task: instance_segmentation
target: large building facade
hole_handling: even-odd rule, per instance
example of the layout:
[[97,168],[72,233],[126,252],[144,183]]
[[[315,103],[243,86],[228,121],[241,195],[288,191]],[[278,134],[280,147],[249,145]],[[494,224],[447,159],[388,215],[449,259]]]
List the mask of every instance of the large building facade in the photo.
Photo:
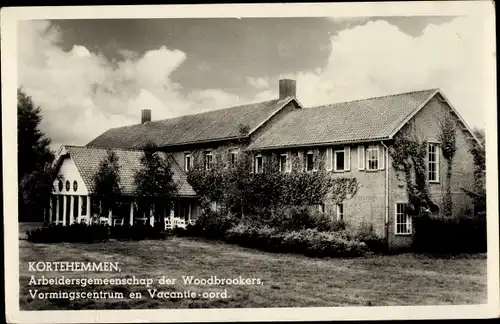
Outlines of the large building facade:
[[[453,171],[450,184],[455,215],[467,213],[472,209],[472,201],[461,189],[472,189],[474,168],[470,145],[477,141],[470,129],[439,89],[424,90],[309,108],[305,108],[296,98],[296,82],[286,79],[279,82],[279,97],[274,100],[151,122],[151,110],[143,110],[141,124],[110,129],[93,140],[84,147],[73,147],[67,157],[78,151],[82,157],[95,151],[111,149],[121,152],[138,152],[149,142],[174,156],[177,177],[185,190],[183,199],[188,205],[180,203],[179,211],[174,211],[172,215],[179,213],[185,218],[187,214],[194,218],[199,214],[194,192],[185,179],[185,173],[192,167],[195,160],[200,161],[206,169],[212,168],[215,162],[233,163],[244,150],[252,155],[252,172],[261,172],[271,156],[278,156],[280,172],[292,172],[292,160],[297,157],[301,162],[299,172],[315,172],[321,162],[330,177],[355,177],[361,185],[355,196],[341,203],[326,200],[321,209],[355,227],[368,224],[394,248],[411,245],[413,231],[411,217],[404,212],[408,200],[404,176],[393,167],[389,150],[397,137],[410,130],[429,143],[426,162],[427,179],[431,198],[436,204],[434,212],[440,213],[444,196],[447,161],[443,158],[439,136],[443,118],[452,118],[456,123],[457,150],[453,162]],[[86,182],[80,173],[90,174],[94,171],[81,171],[86,167],[62,163],[60,169],[63,178],[74,173],[76,181]],[[53,205],[64,210],[63,215],[68,215],[69,202],[57,200]],[[74,194],[84,196],[90,191],[83,186]],[[55,184],[54,194],[58,195],[60,184]],[[89,204],[87,199],[80,204]]]

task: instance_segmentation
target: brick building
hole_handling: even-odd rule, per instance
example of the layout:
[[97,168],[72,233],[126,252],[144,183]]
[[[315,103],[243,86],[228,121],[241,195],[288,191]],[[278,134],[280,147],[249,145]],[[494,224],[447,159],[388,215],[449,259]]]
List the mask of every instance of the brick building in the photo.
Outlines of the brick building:
[[[223,158],[229,163],[234,161],[243,150],[253,155],[253,172],[262,172],[263,166],[271,155],[279,156],[280,172],[292,171],[292,157],[299,156],[303,166],[302,172],[313,172],[317,169],[318,156],[323,157],[326,170],[332,177],[356,177],[361,185],[355,196],[341,204],[325,201],[322,209],[356,227],[364,223],[371,224],[378,235],[387,239],[391,247],[409,246],[412,239],[412,219],[404,212],[407,199],[404,177],[393,168],[388,150],[397,136],[410,127],[423,139],[429,141],[426,165],[431,198],[436,204],[434,212],[439,214],[445,189],[444,179],[447,161],[443,158],[438,137],[440,130],[440,121],[443,116],[449,116],[457,121],[457,149],[453,164],[451,187],[455,214],[465,213],[472,208],[472,200],[462,192],[461,188],[472,189],[474,168],[472,155],[469,150],[470,141],[477,141],[470,129],[440,90],[434,89],[404,93],[308,108],[304,107],[296,98],[296,82],[287,79],[279,81],[279,97],[273,100],[163,120],[151,121],[151,110],[143,110],[141,123],[108,130],[83,147],[69,147],[62,156],[69,161],[75,160],[74,172],[60,171],[63,177],[77,178],[91,188],[88,178],[95,171],[99,158],[103,158],[104,149],[114,149],[130,161],[146,143],[152,142],[165,152],[171,153],[175,161],[175,174],[184,191],[174,215],[180,213],[185,217],[195,218],[199,213],[194,197],[195,193],[186,181],[185,173],[192,165],[194,156],[202,156],[205,168],[211,168],[216,158]],[[54,189],[54,195],[65,194],[64,189],[58,191],[57,184]],[[91,164],[86,163],[86,155],[94,157]]]

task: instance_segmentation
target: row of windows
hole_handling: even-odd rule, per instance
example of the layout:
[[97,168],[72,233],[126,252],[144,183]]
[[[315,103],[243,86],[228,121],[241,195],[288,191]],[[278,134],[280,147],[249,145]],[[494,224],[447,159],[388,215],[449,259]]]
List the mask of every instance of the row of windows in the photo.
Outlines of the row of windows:
[[[367,146],[360,145],[357,149],[358,151],[358,170],[376,171],[384,169],[384,151],[382,146],[377,145]],[[326,153],[326,171],[342,172],[350,170],[351,156],[350,147],[345,147],[340,149],[327,148]],[[439,182],[439,146],[435,143],[429,143],[428,150],[428,178],[430,182]],[[314,153],[311,149],[303,154],[304,167],[305,171],[313,171],[317,170]],[[281,153],[279,157],[279,172],[291,172],[292,165],[289,153]],[[263,172],[263,155],[257,154],[254,159],[254,164],[253,171],[257,173]],[[210,170],[213,166],[213,152],[207,151],[204,156],[204,170]],[[190,153],[185,153],[184,160],[184,167],[185,171],[189,171],[192,167],[193,161]],[[237,160],[238,151],[233,149],[230,153],[230,165],[234,166]],[[61,189],[62,184],[60,184],[60,191]]]
[[[358,146],[358,170],[365,170],[374,171],[383,169],[384,164],[383,157],[383,151],[382,147],[375,145],[366,147],[364,146]],[[339,172],[350,171],[351,157],[350,147],[345,147],[340,149],[326,148],[326,171],[332,171]],[[314,151],[310,150],[303,152],[297,153],[298,159],[303,159],[305,171],[316,171],[318,167],[315,158]],[[280,172],[290,172],[292,168],[291,161],[289,153],[281,153],[279,161],[279,168]],[[258,173],[262,172],[263,158],[259,153],[255,158],[254,165],[254,171]]]
[[[58,182],[58,188],[59,192],[62,192],[63,190],[63,182],[64,181],[60,180]],[[65,185],[65,189],[66,191],[70,191],[70,181],[68,180],[66,180]],[[73,181],[73,190],[76,192],[78,189],[78,183],[75,179],[75,181]]]

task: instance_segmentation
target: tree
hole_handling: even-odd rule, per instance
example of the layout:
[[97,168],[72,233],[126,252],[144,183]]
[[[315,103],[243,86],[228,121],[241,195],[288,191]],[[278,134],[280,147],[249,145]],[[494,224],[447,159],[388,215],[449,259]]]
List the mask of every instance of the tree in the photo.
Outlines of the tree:
[[[171,209],[178,194],[178,189],[173,177],[173,172],[171,166],[171,157],[160,152],[156,146],[148,143],[144,149],[143,155],[140,160],[142,168],[136,171],[134,176],[135,192],[138,197],[149,206],[154,208],[159,202],[167,210]],[[150,210],[154,212],[155,210]]]
[[473,132],[479,142],[473,141],[470,147],[470,151],[473,156],[474,164],[474,181],[473,190],[462,188],[463,191],[472,198],[475,207],[475,211],[477,215],[484,215],[486,211],[486,171],[485,148],[485,135],[484,130],[475,128]]
[[101,213],[106,214],[106,212],[112,210],[117,204],[121,197],[120,176],[120,167],[118,161],[118,157],[115,152],[109,149],[105,158],[100,164],[97,172],[94,176],[93,179],[95,191],[95,195],[101,200]]
[[54,159],[54,154],[50,149],[50,139],[39,129],[39,125],[42,120],[42,111],[40,106],[36,106],[30,97],[23,90],[19,88],[17,94],[18,142],[18,194],[19,220],[42,220],[44,210],[48,205],[51,191],[53,186],[54,174],[52,163]]

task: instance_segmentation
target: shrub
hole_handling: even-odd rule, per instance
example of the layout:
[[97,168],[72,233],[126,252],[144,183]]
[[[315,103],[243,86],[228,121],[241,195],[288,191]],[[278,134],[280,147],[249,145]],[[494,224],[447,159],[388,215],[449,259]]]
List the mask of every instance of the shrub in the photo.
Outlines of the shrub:
[[478,217],[465,217],[461,218],[455,217],[451,218],[438,217],[427,215],[421,215],[414,219],[414,231],[413,248],[416,252],[446,254],[486,252],[487,245],[486,234],[486,219]]
[[36,229],[26,232],[29,241],[37,243],[48,243],[71,242],[95,242],[106,241],[109,237],[109,229],[107,225],[99,225],[95,224],[91,225],[83,224],[74,224],[67,226],[50,224],[41,228]]
[[189,227],[186,233],[192,236],[196,236],[214,239],[223,238],[227,231],[236,224],[236,218],[231,214],[222,213],[218,213],[211,211],[206,211],[201,215],[200,215],[196,221],[195,225]]
[[280,231],[274,228],[266,226],[259,227],[241,223],[229,230],[225,237],[227,242],[243,246],[271,252],[292,253],[302,254],[313,257],[337,257],[341,256],[346,257],[363,255],[368,252],[366,245],[358,241],[349,239],[344,232],[322,232],[315,229],[306,229],[295,231]]
[[361,242],[365,243],[368,248],[373,252],[379,253],[383,252],[387,252],[387,245],[384,239],[381,238],[375,234],[372,224],[366,223],[362,223],[352,236],[353,239]]
[[131,226],[129,225],[110,227],[110,237],[119,240],[144,240],[151,239],[149,240],[160,239],[165,239],[170,235],[170,231],[166,231],[160,227],[153,227],[148,224],[136,224]]

